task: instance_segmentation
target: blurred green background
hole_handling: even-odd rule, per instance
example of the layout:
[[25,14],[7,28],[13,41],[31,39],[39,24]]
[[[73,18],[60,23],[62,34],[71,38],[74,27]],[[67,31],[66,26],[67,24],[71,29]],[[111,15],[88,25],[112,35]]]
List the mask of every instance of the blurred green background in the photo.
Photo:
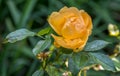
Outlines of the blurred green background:
[[[22,28],[26,28],[32,31],[37,32],[42,29],[50,25],[48,24],[47,20],[48,16],[54,11],[58,11],[60,9],[65,6],[71,7],[72,6],[76,7],[79,9],[83,9],[91,15],[93,22],[93,26],[94,26],[92,34],[89,39],[89,41],[97,39],[100,39],[108,41],[112,43],[112,44],[105,48],[104,51],[106,51],[106,53],[111,54],[114,49],[115,45],[120,41],[115,37],[110,37],[107,28],[109,23],[116,24],[120,29],[120,0],[0,0],[0,76],[31,76],[38,68],[39,70],[40,63],[38,59],[33,55],[32,50],[36,43],[39,39],[38,37],[31,37],[18,42],[12,44],[10,43],[4,44],[2,43],[7,34],[18,29]],[[107,71],[95,71],[92,69],[88,71],[87,76],[120,76],[120,74],[119,72],[115,73]]]

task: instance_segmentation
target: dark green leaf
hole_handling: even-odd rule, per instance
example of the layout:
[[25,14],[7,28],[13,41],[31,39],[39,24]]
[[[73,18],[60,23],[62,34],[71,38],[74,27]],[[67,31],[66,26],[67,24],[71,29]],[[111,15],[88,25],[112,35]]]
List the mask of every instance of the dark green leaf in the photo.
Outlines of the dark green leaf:
[[89,59],[88,55],[86,54],[88,53],[79,52],[81,53],[74,53],[72,57],[74,62],[75,63],[78,68],[79,66],[79,69],[81,69],[88,63]]
[[46,40],[40,40],[37,44],[33,49],[33,52],[35,56],[46,49],[51,43],[51,39],[50,38],[46,38]]
[[6,36],[5,42],[8,42],[13,43],[17,41],[22,40],[28,37],[29,36],[34,36],[35,34],[35,33],[30,31],[26,29],[20,29],[18,30],[17,30],[13,32],[12,32]]
[[94,61],[95,62],[98,64],[101,64],[105,70],[114,71],[115,71],[115,67],[113,62],[107,55],[100,53],[88,53],[91,55],[95,58]]
[[94,51],[99,50],[103,48],[109,44],[108,42],[101,40],[95,40],[91,42],[86,44],[85,48],[83,49],[86,51]]
[[38,71],[34,72],[32,76],[44,76],[44,71],[42,70],[36,70]]
[[50,76],[62,76],[62,72],[57,68],[53,66],[49,65],[46,67],[46,70],[49,75]]
[[80,70],[84,68],[85,67],[93,65],[93,63],[90,59],[89,55],[85,52],[80,52],[78,53],[73,53],[72,57],[70,59],[69,57],[68,63],[68,67],[70,71],[71,71],[74,76],[78,76],[77,75],[79,71]]
[[[68,61],[68,68],[72,73],[73,76],[77,76],[78,72],[79,72],[79,68],[75,63],[72,58],[69,58]],[[79,59],[79,58],[78,57],[78,59]]]
[[46,28],[41,30],[36,34],[39,36],[46,34],[50,31],[50,27],[48,27]]

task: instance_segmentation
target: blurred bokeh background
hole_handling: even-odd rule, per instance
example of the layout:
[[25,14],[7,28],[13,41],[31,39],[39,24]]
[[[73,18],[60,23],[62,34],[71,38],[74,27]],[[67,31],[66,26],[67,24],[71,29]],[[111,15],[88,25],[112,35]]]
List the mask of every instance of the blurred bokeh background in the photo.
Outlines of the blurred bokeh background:
[[[97,39],[105,40],[111,42],[112,44],[106,47],[104,50],[109,55],[113,54],[113,51],[115,47],[119,42],[120,39],[110,36],[108,30],[108,26],[110,23],[113,24],[117,25],[118,28],[120,28],[120,0],[0,0],[0,76],[30,76],[39,68],[40,64],[38,59],[33,55],[32,50],[36,43],[39,39],[38,37],[30,37],[21,41],[12,44],[10,43],[4,44],[2,43],[7,34],[8,34],[11,32],[21,28],[26,28],[32,31],[37,32],[42,29],[48,26],[49,26],[47,19],[51,12],[56,11],[57,11],[63,7],[65,6],[69,7],[73,6],[78,8],[79,9],[83,9],[87,12],[88,12],[91,17],[92,17],[93,25],[94,26],[92,34],[89,39],[89,41]],[[107,71],[96,71],[92,69],[88,71],[87,76],[120,76],[120,74],[119,72],[115,73]],[[118,58],[120,59],[119,56],[118,54]]]

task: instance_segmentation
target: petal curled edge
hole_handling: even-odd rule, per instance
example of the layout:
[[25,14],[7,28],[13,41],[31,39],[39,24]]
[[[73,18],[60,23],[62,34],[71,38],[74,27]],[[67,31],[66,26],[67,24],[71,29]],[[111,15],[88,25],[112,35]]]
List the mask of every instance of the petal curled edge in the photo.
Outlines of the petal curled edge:
[[74,16],[75,17],[80,17],[80,18],[82,22],[82,17],[81,17],[78,9],[74,7],[69,7],[71,8],[65,7],[63,7],[59,12],[60,14],[64,16],[64,18],[69,19],[69,18]]
[[58,35],[61,35],[61,30],[64,24],[65,20],[63,16],[59,13],[57,12],[53,12],[48,19],[48,21],[51,26]]
[[[61,46],[65,48],[72,49],[73,49],[74,52],[78,52],[82,50],[84,47],[88,38],[85,40],[85,41],[80,39],[80,38],[72,40],[68,40],[63,38],[64,37],[59,37],[52,34],[52,36],[55,40],[55,42],[56,44]],[[78,50],[77,51],[77,49],[78,49]]]
[[91,34],[92,26],[92,20],[90,16],[88,15],[89,14],[84,11],[85,10],[80,10],[80,15],[81,13],[82,19],[83,19],[87,29],[89,30],[89,36]]

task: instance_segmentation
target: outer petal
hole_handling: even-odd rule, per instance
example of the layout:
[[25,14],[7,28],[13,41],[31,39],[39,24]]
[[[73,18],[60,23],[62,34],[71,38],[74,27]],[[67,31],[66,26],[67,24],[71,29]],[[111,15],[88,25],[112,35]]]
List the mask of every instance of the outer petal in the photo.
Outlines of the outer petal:
[[89,34],[91,34],[92,25],[92,21],[91,18],[84,10],[80,10],[80,13],[83,19],[86,26],[89,31]]
[[[86,32],[83,36],[82,38],[81,36],[81,40],[84,41],[83,45],[78,47],[80,48],[78,49],[82,50],[86,44],[87,41],[89,36],[89,31],[87,30],[88,31],[84,31]],[[77,51],[76,50],[76,52],[77,52]]]
[[62,12],[66,12],[64,11],[68,9],[69,8],[65,6],[64,8],[63,6],[62,10],[61,8],[59,12],[61,13]]
[[63,16],[59,13],[57,12],[53,12],[48,19],[48,23],[49,22],[51,26],[58,35],[61,35],[61,30],[64,24],[65,20]]
[[[79,11],[78,9],[74,7],[70,7],[70,8],[65,7],[63,8],[58,12],[62,14],[60,15],[62,15],[67,19],[69,19],[71,17],[79,17],[80,16]],[[82,18],[81,19],[82,21]]]
[[54,38],[56,43],[61,46],[65,48],[72,49],[74,49],[75,50],[80,48],[79,52],[82,48],[83,49],[85,42],[80,39],[80,38],[72,40],[68,40],[63,38],[64,37],[59,37],[52,34],[53,38]]

